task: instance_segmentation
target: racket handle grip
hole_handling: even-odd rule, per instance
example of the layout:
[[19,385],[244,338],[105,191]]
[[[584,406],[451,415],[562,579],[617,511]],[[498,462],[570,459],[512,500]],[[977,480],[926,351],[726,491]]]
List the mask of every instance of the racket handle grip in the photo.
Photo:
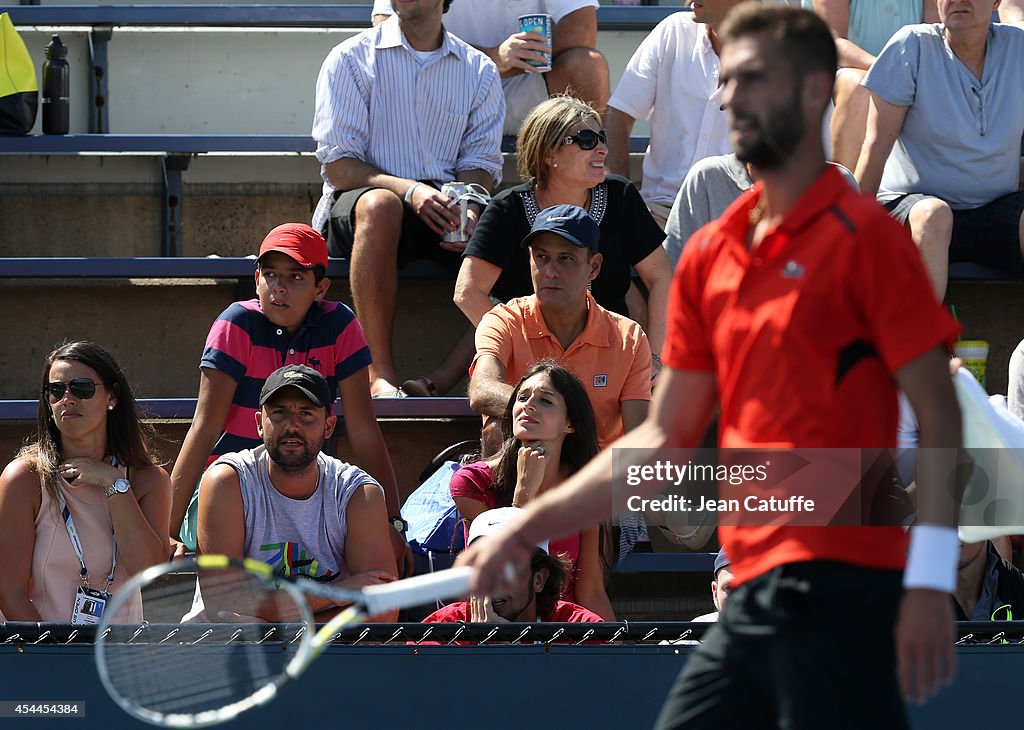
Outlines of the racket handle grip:
[[390,610],[408,608],[469,593],[475,569],[467,566],[445,570],[418,576],[386,584],[368,587],[363,590],[363,601],[368,615],[376,615]]

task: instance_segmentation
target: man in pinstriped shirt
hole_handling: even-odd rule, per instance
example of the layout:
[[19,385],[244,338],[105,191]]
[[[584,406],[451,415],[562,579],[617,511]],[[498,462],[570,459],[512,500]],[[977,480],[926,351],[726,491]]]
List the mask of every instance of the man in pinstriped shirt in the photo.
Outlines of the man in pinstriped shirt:
[[[324,194],[313,216],[312,226],[324,232],[332,256],[349,257],[353,301],[373,356],[370,368],[371,392],[376,396],[402,396],[391,347],[393,321],[397,302],[397,269],[416,258],[429,258],[457,271],[462,245],[443,243],[440,238],[458,223],[438,187],[453,180],[479,184],[490,190],[500,181],[502,162],[500,143],[505,108],[499,76],[493,61],[442,29],[442,15],[452,0],[395,0],[395,17],[335,47],[324,61],[317,83],[313,130],[324,181]],[[462,378],[472,338],[466,337],[464,351],[453,351],[425,381],[443,393]],[[479,213],[471,203],[470,227]]]

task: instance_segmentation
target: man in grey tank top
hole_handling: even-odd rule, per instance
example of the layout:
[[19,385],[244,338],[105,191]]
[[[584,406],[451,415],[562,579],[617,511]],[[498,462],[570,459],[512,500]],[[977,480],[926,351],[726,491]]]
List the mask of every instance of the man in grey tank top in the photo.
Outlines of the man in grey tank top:
[[[360,469],[320,452],[325,440],[331,436],[336,423],[327,382],[319,372],[303,365],[286,365],[269,375],[260,393],[257,425],[264,444],[254,449],[222,455],[204,474],[199,502],[197,538],[198,552],[256,559],[274,566],[275,572],[357,589],[396,580],[396,565],[390,542],[387,510],[381,486]],[[339,607],[325,599],[309,598],[317,621],[327,620]],[[218,616],[235,617],[230,605],[206,606],[207,618],[216,621]],[[376,616],[379,621],[395,621],[397,612]]]

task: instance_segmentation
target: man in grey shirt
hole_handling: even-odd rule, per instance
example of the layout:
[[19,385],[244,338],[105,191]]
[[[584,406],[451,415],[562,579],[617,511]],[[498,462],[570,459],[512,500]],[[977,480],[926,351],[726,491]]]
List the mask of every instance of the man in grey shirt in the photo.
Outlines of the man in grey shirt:
[[1021,247],[1024,235],[1024,193],[1018,192],[1021,146],[1024,130],[1024,29],[989,22],[997,0],[981,0],[970,3],[939,2],[940,24],[908,26],[900,30],[884,48],[863,82],[871,94],[867,131],[856,174],[863,191],[873,195],[910,228],[938,297],[944,297],[949,262],[966,261],[1019,274],[1021,267]]
[[[336,423],[328,384],[320,373],[306,366],[293,364],[277,369],[267,378],[260,394],[257,419],[263,447],[222,455],[205,473],[200,490],[197,537],[198,552],[250,558],[273,565],[275,572],[355,589],[396,580],[396,564],[390,544],[387,511],[381,486],[359,468],[321,453],[324,441],[331,435]],[[323,597],[308,599],[317,621],[328,619],[339,607]],[[207,616],[233,610],[228,599],[214,609],[204,589]],[[395,621],[397,611],[376,617],[380,621]]]
[[[684,246],[691,236],[708,223],[720,217],[730,205],[754,184],[750,166],[739,161],[734,153],[702,159],[692,167],[684,180],[670,212],[666,227],[666,238],[663,244],[674,270]],[[851,172],[838,163],[828,163],[836,166],[850,185],[856,189],[858,185]]]

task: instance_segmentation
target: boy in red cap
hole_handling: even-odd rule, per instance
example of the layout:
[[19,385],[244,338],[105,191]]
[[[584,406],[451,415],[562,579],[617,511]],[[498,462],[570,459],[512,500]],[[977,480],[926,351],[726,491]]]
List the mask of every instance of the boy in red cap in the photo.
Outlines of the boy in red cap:
[[[258,446],[261,442],[256,426],[260,391],[267,376],[285,364],[304,364],[320,372],[330,385],[332,402],[341,394],[348,436],[353,449],[352,462],[362,467],[384,487],[389,515],[399,516],[399,496],[391,461],[375,416],[369,392],[368,367],[372,359],[361,328],[351,309],[340,302],[324,301],[331,283],[326,276],[328,259],[326,240],[309,225],[286,222],[270,231],[260,246],[255,273],[257,298],[233,303],[213,322],[200,363],[201,375],[195,416],[172,472],[173,498],[170,529],[171,545],[176,555],[195,546],[195,511],[197,486],[205,468],[220,455]],[[392,540],[400,571],[411,558],[400,519],[392,519]]]

